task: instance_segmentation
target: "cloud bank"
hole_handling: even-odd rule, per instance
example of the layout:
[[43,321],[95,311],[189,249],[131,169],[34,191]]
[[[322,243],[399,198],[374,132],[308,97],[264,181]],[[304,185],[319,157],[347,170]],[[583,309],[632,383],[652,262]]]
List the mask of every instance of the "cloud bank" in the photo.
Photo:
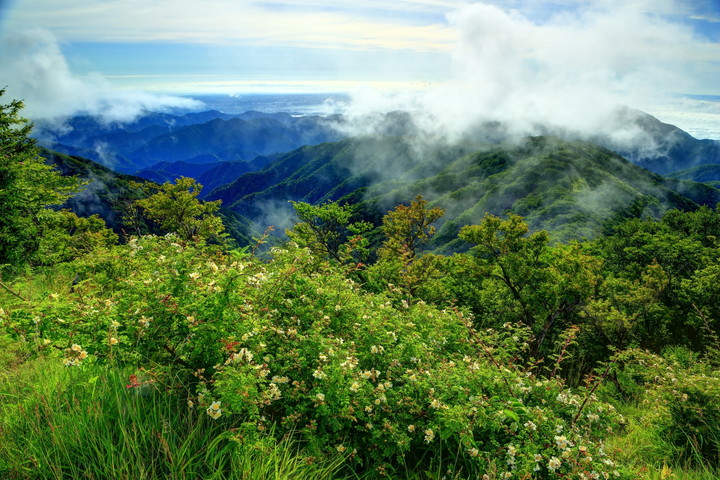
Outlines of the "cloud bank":
[[402,93],[389,96],[373,92],[358,92],[349,110],[359,118],[371,111],[406,110],[422,113],[418,122],[425,130],[455,136],[466,134],[484,122],[503,122],[515,135],[540,134],[546,128],[588,135],[616,136],[619,143],[633,141],[634,132],[617,130],[617,106],[625,105],[644,109],[673,93],[692,91],[696,86],[691,75],[685,75],[689,65],[717,60],[717,45],[696,37],[689,26],[673,21],[670,13],[680,8],[676,2],[665,0],[653,3],[654,12],[650,13],[647,3],[641,0],[630,1],[606,0],[558,12],[542,22],[532,20],[519,11],[483,2],[464,6],[447,16],[451,27],[455,29],[458,39],[453,55],[454,67],[451,82],[418,94]]
[[34,120],[60,120],[71,115],[82,114],[96,115],[106,122],[130,122],[147,111],[165,111],[177,109],[196,109],[202,106],[201,102],[177,97],[116,90],[99,75],[79,76],[72,72],[55,37],[48,30],[32,29],[0,38],[0,64],[4,66],[0,72],[0,86],[7,86],[6,97],[24,100],[26,107],[22,114]]

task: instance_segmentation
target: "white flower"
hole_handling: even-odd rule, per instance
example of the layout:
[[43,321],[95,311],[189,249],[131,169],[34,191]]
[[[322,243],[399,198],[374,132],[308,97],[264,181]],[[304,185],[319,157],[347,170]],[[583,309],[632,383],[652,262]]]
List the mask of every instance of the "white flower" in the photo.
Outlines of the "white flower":
[[412,433],[414,432],[416,428],[415,425],[411,424],[410,426],[409,424],[407,428],[408,432]]
[[316,398],[320,400],[319,401],[323,402],[325,399],[325,395],[322,393],[318,393],[317,395],[316,393]]
[[533,431],[537,430],[537,425],[530,421],[527,422],[523,425],[530,430]]
[[429,443],[433,441],[435,435],[432,429],[426,429],[424,432],[425,435],[424,440],[427,443]]
[[553,456],[548,462],[548,469],[553,472],[562,465],[558,458]]
[[565,436],[564,435],[562,436],[555,436],[554,438],[557,445],[560,449],[565,449],[569,444],[569,442]]
[[215,420],[221,416],[222,411],[220,407],[222,402],[218,401],[213,401],[209,407],[207,408],[206,412],[209,416]]

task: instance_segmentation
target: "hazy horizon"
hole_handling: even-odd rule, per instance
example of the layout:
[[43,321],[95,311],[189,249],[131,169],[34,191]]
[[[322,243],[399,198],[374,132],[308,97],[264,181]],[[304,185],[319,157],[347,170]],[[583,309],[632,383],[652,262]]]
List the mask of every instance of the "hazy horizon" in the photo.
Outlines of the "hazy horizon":
[[50,118],[89,112],[124,121],[146,110],[166,111],[203,107],[189,96],[312,93],[342,93],[353,97],[346,107],[353,114],[400,109],[417,109],[434,113],[450,129],[493,118],[525,127],[541,120],[555,126],[591,129],[603,123],[618,104],[641,109],[700,138],[720,138],[720,83],[720,4],[713,0],[595,0],[492,0],[472,3],[454,0],[401,0],[389,6],[376,0],[362,0],[346,6],[324,0],[283,0],[272,2],[216,0],[201,3],[182,0],[167,2],[69,0],[60,4],[47,0],[21,0],[0,3],[0,61],[0,84],[8,86],[7,96],[25,99],[27,117]]

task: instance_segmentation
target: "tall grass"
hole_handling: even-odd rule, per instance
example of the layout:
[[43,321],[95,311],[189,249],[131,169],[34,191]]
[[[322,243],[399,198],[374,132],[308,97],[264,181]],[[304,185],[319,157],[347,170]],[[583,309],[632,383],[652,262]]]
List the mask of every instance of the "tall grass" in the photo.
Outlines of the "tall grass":
[[638,405],[634,402],[615,402],[616,407],[628,419],[628,424],[624,432],[609,438],[606,446],[608,450],[614,452],[622,462],[637,471],[641,479],[646,480],[720,480],[720,465],[712,465],[690,461],[681,454],[676,446],[671,443],[669,438],[662,436],[659,430],[653,427],[653,423],[658,421],[656,406],[649,404]]
[[289,440],[251,447],[242,444],[233,437],[233,424],[227,419],[213,420],[202,411],[190,410],[183,398],[153,389],[125,388],[129,373],[106,367],[88,365],[78,368],[65,368],[58,359],[42,357],[17,366],[5,367],[0,379],[0,479],[13,479],[195,479],[222,480],[247,479],[324,479],[336,477],[341,461],[309,465]]

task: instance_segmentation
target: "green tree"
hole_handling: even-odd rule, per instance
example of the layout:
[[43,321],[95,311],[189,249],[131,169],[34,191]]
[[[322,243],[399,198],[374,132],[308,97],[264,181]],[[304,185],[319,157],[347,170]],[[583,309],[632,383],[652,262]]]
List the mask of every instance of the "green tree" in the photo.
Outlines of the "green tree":
[[203,202],[197,198],[201,192],[202,186],[193,179],[185,176],[177,179],[175,184],[167,183],[161,185],[156,193],[146,198],[136,201],[137,206],[143,211],[145,216],[158,225],[164,233],[175,233],[185,241],[196,240],[221,239],[224,229],[221,218],[213,214],[219,210],[221,201]]
[[96,215],[88,217],[80,217],[68,210],[64,209],[60,211],[48,211],[48,217],[45,221],[45,228],[41,236],[39,246],[34,263],[48,265],[56,264],[60,262],[72,260],[99,248],[107,248],[117,243],[119,237],[112,230],[108,229],[104,221]]
[[417,256],[418,251],[421,245],[427,242],[429,238],[435,234],[436,230],[433,224],[444,215],[444,210],[439,207],[428,208],[428,201],[424,199],[421,194],[407,206],[400,205],[386,215],[383,219],[383,224],[382,228],[387,238],[379,253],[380,256],[393,256],[405,258],[407,263],[411,263]]
[[340,263],[355,263],[367,261],[368,251],[368,242],[364,235],[373,226],[364,221],[350,222],[356,211],[354,207],[347,205],[341,205],[335,202],[329,202],[319,205],[312,205],[308,203],[291,201],[299,221],[287,233],[289,238],[303,247],[308,247],[318,257],[331,259]]
[[[15,99],[7,104],[0,104],[0,207],[2,211],[0,218],[0,264],[8,264],[18,266],[28,262],[39,249],[44,220],[48,217],[48,207],[60,205],[82,185],[75,177],[64,177],[53,167],[45,163],[34,140],[29,137],[33,125],[19,115],[24,103]],[[0,89],[0,97],[5,93],[5,89]]]
[[445,258],[431,253],[420,254],[421,247],[435,234],[436,230],[433,224],[445,214],[441,207],[430,207],[421,194],[407,206],[400,205],[386,214],[383,220],[382,230],[387,238],[378,251],[378,262],[373,268],[373,276],[376,290],[383,288],[389,283],[401,286],[408,294],[436,302],[442,295],[435,281],[441,274]]
[[459,238],[476,245],[471,251],[472,262],[470,270],[474,278],[482,284],[478,299],[480,304],[472,305],[482,321],[491,323],[520,322],[531,328],[534,335],[531,351],[533,357],[544,357],[559,334],[571,326],[583,322],[584,308],[594,297],[601,280],[601,262],[597,258],[584,254],[577,244],[550,246],[550,238],[546,230],[528,234],[528,227],[521,217],[512,214],[507,220],[491,215],[486,215],[481,224],[463,227]]
[[[686,345],[697,351],[702,350],[706,339],[704,315],[712,329],[719,329],[715,306],[717,283],[712,283],[714,266],[720,261],[720,251],[717,238],[720,233],[720,214],[705,207],[693,212],[668,211],[660,221],[649,219],[630,219],[620,224],[608,235],[601,237],[586,245],[586,251],[604,259],[604,277],[623,281],[630,285],[642,285],[648,269],[657,267],[662,270],[664,278],[663,288],[658,293],[652,308],[645,308],[634,323],[632,336],[639,346],[658,352],[667,345]],[[623,298],[618,295],[611,295],[615,298]]]

